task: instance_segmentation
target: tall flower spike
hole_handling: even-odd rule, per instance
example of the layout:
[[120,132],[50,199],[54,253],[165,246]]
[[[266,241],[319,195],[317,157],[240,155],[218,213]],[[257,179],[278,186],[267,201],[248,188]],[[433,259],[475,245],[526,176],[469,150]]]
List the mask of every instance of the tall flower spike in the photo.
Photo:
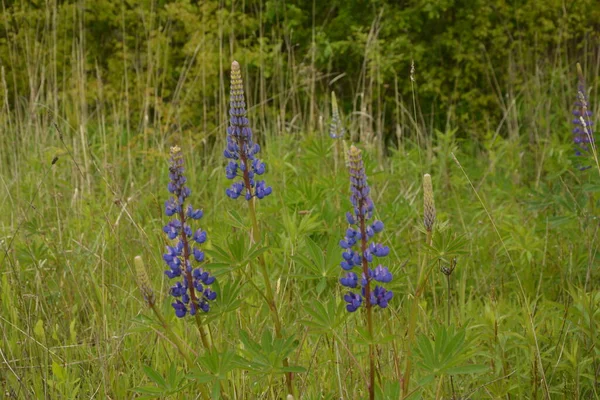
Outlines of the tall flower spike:
[[339,139],[344,137],[345,133],[345,128],[343,127],[341,119],[339,113],[337,101],[336,97],[335,92],[331,92],[332,106],[332,119],[330,125],[330,137],[334,139]]
[[202,210],[195,210],[190,204],[185,208],[186,199],[191,193],[190,189],[185,185],[186,179],[184,175],[183,156],[179,147],[171,147],[168,190],[174,196],[165,202],[165,212],[168,217],[175,217],[163,229],[169,239],[177,241],[174,246],[168,246],[163,258],[169,269],[164,272],[170,279],[181,278],[170,288],[170,294],[176,299],[172,304],[177,317],[183,317],[188,313],[194,316],[198,310],[209,312],[209,301],[216,300],[217,294],[211,290],[210,286],[216,279],[201,268],[192,268],[191,255],[198,263],[204,261],[204,253],[192,243],[201,244],[206,241],[206,233],[199,228],[194,232],[187,223],[187,219],[198,220],[203,216]]
[[[575,153],[578,157],[590,151],[590,145],[593,145],[594,141],[593,122],[591,119],[592,113],[589,108],[588,99],[586,93],[586,88],[585,79],[580,64],[577,62],[578,82],[577,98],[574,104],[574,108],[572,113],[574,117],[573,122],[574,127],[572,131],[573,135],[573,140],[576,147]],[[582,169],[590,168],[588,167],[583,167]]]
[[266,185],[264,180],[255,181],[256,177],[262,175],[265,171],[265,164],[255,157],[260,150],[260,146],[252,141],[252,133],[247,116],[246,106],[243,85],[239,62],[233,61],[231,67],[230,108],[230,125],[227,129],[227,145],[223,155],[230,160],[226,168],[226,178],[231,179],[242,178],[241,181],[234,182],[230,188],[226,190],[227,196],[233,199],[240,197],[245,188],[244,198],[249,201],[254,197],[261,199],[271,194],[272,188]]
[[137,283],[140,291],[145,301],[150,308],[155,304],[155,299],[154,292],[151,285],[145,266],[141,257],[137,255],[134,259],[134,261],[136,272]]
[[[377,305],[385,309],[393,296],[393,293],[378,285],[371,291],[371,280],[383,283],[389,283],[392,279],[392,275],[386,267],[379,265],[373,269],[368,267],[370,263],[375,262],[375,258],[382,258],[389,254],[389,248],[379,243],[369,242],[375,234],[383,231],[385,225],[380,221],[370,222],[373,212],[373,203],[369,195],[370,191],[362,159],[361,151],[352,145],[348,153],[348,158],[351,188],[351,202],[354,208],[353,212],[347,212],[346,218],[351,227],[347,229],[345,238],[340,241],[340,247],[344,250],[342,254],[343,261],[339,264],[347,274],[339,282],[344,286],[352,289],[360,287],[360,294],[351,291],[344,296],[344,300],[348,303],[346,307],[349,312],[355,312],[363,303],[368,308]],[[353,271],[358,268],[359,275]],[[364,300],[368,298],[368,303]]]
[[432,232],[436,217],[436,211],[433,191],[432,182],[430,174],[425,174],[423,177],[423,185],[424,207],[424,225],[427,232]]

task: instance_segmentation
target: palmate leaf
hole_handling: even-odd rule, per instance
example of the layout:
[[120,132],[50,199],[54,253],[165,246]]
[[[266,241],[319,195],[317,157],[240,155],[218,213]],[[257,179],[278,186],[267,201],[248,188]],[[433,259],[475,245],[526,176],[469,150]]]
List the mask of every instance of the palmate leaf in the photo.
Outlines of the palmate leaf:
[[348,315],[342,302],[338,302],[334,299],[330,298],[325,305],[321,302],[313,302],[312,307],[306,307],[306,312],[313,318],[301,321],[302,324],[309,327],[310,333],[318,334],[329,333],[333,333],[337,332],[338,328],[344,321]]
[[133,389],[134,392],[147,396],[141,396],[142,399],[150,398],[163,397],[175,394],[181,391],[190,385],[190,383],[186,381],[186,377],[178,373],[176,365],[172,363],[169,368],[166,379],[157,371],[149,366],[144,366],[142,367],[145,374],[156,386],[141,386]]
[[486,371],[487,367],[480,365],[466,364],[474,353],[471,341],[467,339],[466,330],[465,328],[446,327],[442,325],[435,325],[433,338],[424,335],[418,338],[415,354],[421,359],[418,363],[419,368],[428,374],[422,380],[419,384],[426,384],[432,381],[436,376],[447,375],[454,375],[476,373]]
[[270,374],[276,373],[294,372],[298,373],[305,372],[305,368],[298,366],[292,366],[284,367],[283,362],[298,345],[298,341],[292,336],[285,338],[278,339],[273,337],[270,331],[265,330],[261,337],[260,343],[253,340],[245,330],[240,331],[240,340],[244,346],[243,351],[245,358],[243,362],[246,368],[253,372],[264,376]]
[[220,399],[221,395],[222,383],[229,381],[229,373],[234,370],[245,367],[246,362],[232,350],[225,350],[222,352],[211,350],[206,353],[197,359],[200,369],[193,371],[185,377],[202,384],[212,383],[211,399]]
[[212,289],[217,293],[218,301],[213,304],[209,313],[203,315],[204,321],[209,322],[221,318],[223,314],[237,310],[242,303],[239,294],[244,285],[241,280],[231,280],[226,282],[226,284],[222,286],[220,281],[216,280],[213,284]]
[[206,267],[212,271],[214,271],[216,276],[236,270],[247,265],[269,249],[269,247],[262,246],[260,242],[248,247],[248,238],[244,235],[233,235],[227,238],[227,247],[222,247],[215,245],[210,249],[206,249],[205,252],[214,262],[206,264]]
[[451,231],[447,230],[433,236],[433,241],[431,246],[425,244],[425,249],[433,261],[437,263],[438,258],[446,262],[450,262],[453,258],[466,253],[465,247],[467,242],[465,236],[466,235],[453,235]]
[[337,280],[339,276],[339,269],[338,267],[341,256],[337,242],[333,237],[330,237],[325,251],[313,240],[309,237],[306,237],[305,242],[306,246],[305,251],[299,252],[292,257],[295,262],[301,267],[301,272],[294,277],[310,280],[314,280],[319,279],[327,283],[327,280],[333,279]]

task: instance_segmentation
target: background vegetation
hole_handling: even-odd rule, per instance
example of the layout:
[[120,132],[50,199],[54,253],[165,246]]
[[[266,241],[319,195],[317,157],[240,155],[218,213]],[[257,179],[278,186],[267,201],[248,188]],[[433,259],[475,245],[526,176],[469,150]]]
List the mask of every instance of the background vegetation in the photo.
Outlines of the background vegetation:
[[[419,308],[414,388],[416,397],[450,396],[452,389],[446,376],[453,375],[456,395],[474,398],[600,398],[600,357],[597,333],[600,322],[598,255],[598,173],[594,160],[573,157],[570,122],[577,82],[574,63],[581,62],[594,116],[598,115],[600,9],[594,0],[460,1],[190,1],[130,0],[64,1],[21,0],[2,2],[0,33],[0,239],[0,387],[5,398],[131,398],[135,388],[151,385],[147,366],[172,380],[174,398],[206,397],[219,381],[230,398],[278,398],[284,395],[281,374],[282,353],[306,371],[295,376],[300,398],[360,398],[366,392],[359,365],[366,355],[357,330],[363,319],[338,310],[342,298],[339,242],[347,228],[343,216],[349,208],[347,174],[334,159],[334,146],[328,135],[330,92],[335,91],[351,138],[367,151],[367,171],[379,217],[386,224],[385,241],[393,250],[386,262],[394,274],[394,299],[388,310],[377,313],[380,398],[398,398],[404,363],[406,328],[418,264],[428,259],[432,269],[458,255],[458,266],[451,279],[451,327],[446,327],[446,276],[435,273]],[[220,282],[219,306],[207,317],[219,355],[204,355],[195,327],[172,316],[161,256],[165,244],[162,207],[166,197],[168,145],[183,146],[194,204],[204,207],[203,228],[209,232],[209,262]],[[230,63],[235,58],[242,64],[252,125],[262,145],[274,194],[259,204],[268,264],[283,316],[289,349],[268,337],[272,329],[267,307],[238,271],[250,261],[245,205],[226,199],[223,161]],[[135,285],[134,255],[143,255],[158,299],[171,324],[198,356],[201,374],[178,382],[189,370],[146,308]],[[439,223],[432,247],[424,246],[420,181],[426,171],[433,175]],[[260,342],[266,365],[214,367],[210,360],[227,360],[226,352],[257,361],[249,340]],[[425,351],[443,329],[458,340],[431,359]],[[486,366],[460,375],[460,366]],[[155,396],[169,396],[165,388]]]

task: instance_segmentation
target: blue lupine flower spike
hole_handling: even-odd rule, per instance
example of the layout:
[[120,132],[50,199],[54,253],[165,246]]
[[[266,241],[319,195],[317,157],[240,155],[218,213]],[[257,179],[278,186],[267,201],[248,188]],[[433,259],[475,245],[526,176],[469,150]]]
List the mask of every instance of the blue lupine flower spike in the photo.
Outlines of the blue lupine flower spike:
[[[585,79],[580,64],[577,64],[578,80],[577,98],[574,104],[573,114],[574,118],[572,122],[574,126],[572,133],[573,133],[573,140],[576,147],[575,153],[578,157],[590,151],[590,145],[594,146],[594,133],[593,128],[592,113],[589,106],[588,98],[586,92],[586,88]],[[584,167],[580,169],[586,169],[590,167]]]
[[[364,302],[364,298],[369,300],[367,307],[378,305],[382,308],[386,308],[394,293],[378,285],[372,292],[371,287],[371,281],[374,280],[381,283],[389,283],[392,279],[392,275],[386,266],[380,265],[373,269],[369,268],[369,264],[377,258],[382,258],[389,254],[390,248],[379,243],[369,242],[376,234],[382,232],[385,224],[378,220],[371,222],[374,207],[370,196],[370,192],[360,150],[353,146],[349,149],[349,167],[351,187],[351,200],[354,210],[346,214],[347,221],[350,225],[344,238],[340,242],[340,247],[344,249],[340,265],[347,275],[339,280],[343,286],[353,289],[360,287],[360,294],[350,291],[343,298],[348,303],[346,307],[349,312],[355,312]],[[361,278],[353,271],[357,269]]]
[[163,258],[169,269],[164,272],[170,279],[181,278],[170,288],[170,294],[176,299],[172,304],[177,317],[183,317],[188,313],[194,316],[198,310],[209,312],[209,301],[215,300],[217,295],[209,286],[216,280],[200,267],[193,268],[191,258],[192,254],[196,262],[203,262],[205,253],[192,243],[200,244],[204,243],[207,237],[206,232],[198,229],[194,232],[187,222],[189,220],[198,220],[202,218],[204,211],[195,209],[189,204],[185,207],[186,199],[192,193],[186,185],[186,179],[184,175],[183,158],[180,147],[171,147],[168,190],[173,195],[165,204],[165,212],[168,217],[175,217],[163,229],[170,240],[177,240],[173,246],[168,246]]
[[260,150],[260,146],[252,141],[252,133],[247,116],[246,106],[239,62],[233,61],[231,68],[230,107],[230,125],[227,129],[227,146],[224,152],[224,157],[230,160],[226,168],[226,177],[231,180],[241,178],[241,180],[234,183],[226,191],[226,195],[235,200],[243,194],[246,200],[250,200],[254,197],[261,199],[271,194],[272,188],[266,185],[264,180],[255,181],[256,177],[265,173],[265,164],[255,156]]

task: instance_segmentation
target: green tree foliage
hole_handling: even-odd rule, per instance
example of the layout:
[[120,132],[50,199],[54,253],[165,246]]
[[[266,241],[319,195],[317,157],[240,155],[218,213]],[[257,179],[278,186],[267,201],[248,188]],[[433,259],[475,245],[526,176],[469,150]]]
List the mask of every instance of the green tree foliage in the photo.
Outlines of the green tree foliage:
[[[250,99],[261,128],[276,127],[278,131],[293,131],[300,127],[315,128],[328,94],[333,90],[339,95],[345,116],[350,114],[364,138],[371,132],[392,136],[396,125],[413,130],[401,117],[398,100],[411,109],[413,92],[418,94],[419,114],[436,128],[443,128],[448,117],[470,132],[478,132],[485,119],[494,127],[500,122],[507,96],[518,97],[529,75],[550,66],[568,69],[577,60],[585,64],[594,57],[600,38],[600,10],[595,0],[568,2],[556,0],[491,1],[481,0],[377,0],[317,1],[299,0],[195,1],[191,0],[61,1],[22,0],[8,3],[1,13],[0,62],[3,69],[1,100],[15,110],[32,108],[31,104],[46,104],[58,116],[67,118],[76,125],[97,111],[127,111],[128,130],[139,132],[152,126],[164,134],[180,131],[212,136],[226,119],[227,68],[234,57],[244,66]],[[415,65],[414,84],[410,80],[412,61]]]

